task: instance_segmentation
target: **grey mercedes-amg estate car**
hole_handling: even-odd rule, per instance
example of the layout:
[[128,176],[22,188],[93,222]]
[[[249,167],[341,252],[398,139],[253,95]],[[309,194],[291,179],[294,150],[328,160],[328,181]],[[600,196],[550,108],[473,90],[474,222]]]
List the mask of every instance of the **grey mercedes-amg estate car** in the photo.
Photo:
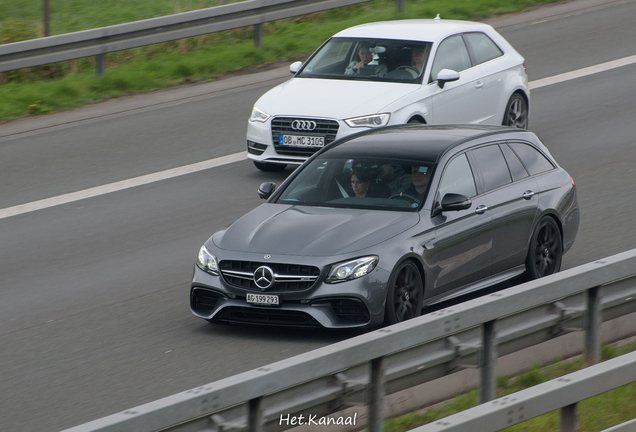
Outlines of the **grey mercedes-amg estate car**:
[[404,125],[377,129],[344,138],[325,147],[289,176],[277,190],[273,183],[263,183],[258,194],[267,201],[206,241],[200,250],[194,270],[190,298],[192,313],[205,320],[337,328],[374,326],[395,323],[418,316],[424,306],[461,293],[477,290],[518,276],[534,279],[560,271],[562,256],[571,248],[578,230],[579,214],[575,184],[534,134],[523,130],[496,126],[444,126]]

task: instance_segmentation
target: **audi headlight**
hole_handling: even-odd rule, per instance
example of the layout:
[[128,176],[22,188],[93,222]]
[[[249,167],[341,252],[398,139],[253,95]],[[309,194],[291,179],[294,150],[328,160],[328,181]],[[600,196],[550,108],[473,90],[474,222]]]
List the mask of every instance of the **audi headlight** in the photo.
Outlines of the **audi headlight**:
[[380,258],[376,256],[368,256],[340,263],[333,265],[326,279],[326,282],[331,283],[336,283],[359,278],[371,272],[376,266]]
[[390,113],[385,113],[383,114],[378,114],[367,116],[352,118],[344,120],[347,125],[352,128],[363,127],[375,127],[384,126],[388,124],[390,117]]
[[252,121],[263,122],[263,123],[267,121],[271,116],[263,111],[254,106],[253,109],[251,116],[249,120]]
[[206,272],[215,275],[219,275],[217,259],[207,250],[205,246],[201,246],[197,259],[197,266]]

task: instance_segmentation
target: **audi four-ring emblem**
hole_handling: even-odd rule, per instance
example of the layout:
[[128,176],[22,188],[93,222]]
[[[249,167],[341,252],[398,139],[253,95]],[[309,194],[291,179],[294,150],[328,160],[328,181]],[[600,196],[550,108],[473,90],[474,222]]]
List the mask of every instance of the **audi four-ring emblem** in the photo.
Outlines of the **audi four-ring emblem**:
[[262,266],[257,268],[254,274],[253,278],[256,285],[258,287],[262,290],[265,290],[269,288],[274,284],[275,280],[274,273],[272,269],[266,266]]
[[295,120],[294,122],[293,120],[291,127],[295,130],[311,131],[315,129],[316,127],[316,122],[314,121],[302,120]]

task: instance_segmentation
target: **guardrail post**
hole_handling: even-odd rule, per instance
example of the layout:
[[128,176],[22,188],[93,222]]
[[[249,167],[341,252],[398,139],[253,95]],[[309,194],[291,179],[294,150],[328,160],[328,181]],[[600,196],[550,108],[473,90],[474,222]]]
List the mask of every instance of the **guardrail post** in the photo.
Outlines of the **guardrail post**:
[[396,7],[398,14],[403,14],[405,10],[405,0],[396,0]]
[[96,75],[101,76],[105,75],[105,54],[98,54],[100,55],[96,55]]
[[383,432],[383,421],[384,423],[383,409],[385,389],[384,362],[384,357],[371,360],[368,412],[368,428],[369,432]]
[[602,328],[601,313],[601,287],[594,287],[587,290],[587,306],[585,320],[585,360],[588,365],[596,364],[600,362],[601,356],[601,332]]
[[576,403],[571,405],[566,406],[561,409],[560,418],[560,432],[578,432],[578,404]]
[[248,425],[247,432],[262,432],[262,398],[258,397],[260,398],[250,399],[248,406]]
[[255,47],[259,48],[262,47],[263,31],[262,24],[258,24],[254,25],[254,43]]
[[50,13],[49,0],[43,0],[43,27],[44,37],[46,37],[50,36]]
[[482,346],[480,362],[480,373],[481,377],[480,390],[480,404],[496,399],[496,369],[498,357],[497,347],[496,326],[496,320],[486,322],[482,326]]

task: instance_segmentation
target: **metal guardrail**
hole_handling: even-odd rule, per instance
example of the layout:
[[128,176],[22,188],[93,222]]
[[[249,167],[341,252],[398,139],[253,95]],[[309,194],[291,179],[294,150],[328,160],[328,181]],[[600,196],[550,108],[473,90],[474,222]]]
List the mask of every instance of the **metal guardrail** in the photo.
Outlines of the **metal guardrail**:
[[[371,0],[250,0],[242,2],[129,23],[13,43],[0,45],[0,72],[48,64],[97,55],[97,64],[98,74],[104,74],[104,54],[113,52],[216,32],[255,25],[255,44],[260,47],[262,38],[262,24],[278,20],[370,1]],[[398,9],[403,6],[403,0],[398,0]]]
[[450,374],[465,367],[479,367],[481,371],[480,399],[482,403],[494,399],[496,384],[496,368],[498,356],[514,352],[569,332],[580,330],[585,332],[585,357],[590,364],[600,360],[600,323],[636,311],[636,249],[626,252],[531,282],[488,295],[247,372],[72,428],[66,432],[164,431],[224,431],[275,432],[292,427],[291,420],[301,421],[300,415],[307,421],[331,414],[349,406],[366,403],[369,407],[369,432],[380,432],[383,427],[383,396]]
[[[411,430],[408,432],[494,432],[561,408],[560,432],[578,432],[577,418],[578,402],[636,381],[636,352],[633,352],[584,369],[475,407],[426,425]],[[605,430],[604,432],[627,432],[636,430],[636,419],[635,419]]]

